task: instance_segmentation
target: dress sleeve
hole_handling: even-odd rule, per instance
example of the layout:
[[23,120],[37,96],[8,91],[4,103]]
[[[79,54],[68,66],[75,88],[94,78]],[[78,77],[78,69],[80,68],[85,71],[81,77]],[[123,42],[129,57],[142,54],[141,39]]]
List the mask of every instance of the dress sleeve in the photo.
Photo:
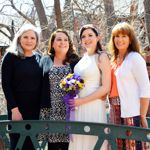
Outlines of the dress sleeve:
[[49,76],[49,71],[51,67],[53,62],[52,61],[51,57],[47,55],[45,56],[44,56],[41,58],[40,65],[43,71],[42,87],[41,92],[42,90],[41,97],[41,103],[40,116],[40,120],[45,120],[49,119],[49,115],[51,106],[50,89]]
[[42,86],[41,101],[41,106],[39,119],[42,120],[48,120],[49,118],[50,109],[51,105],[50,94],[50,89],[49,78],[48,73],[45,73],[43,76]]
[[74,69],[75,65],[80,61],[78,60],[70,64],[71,69],[72,73],[74,73]]
[[146,63],[143,57],[138,54],[135,54],[133,59],[132,60],[132,68],[134,76],[138,84],[140,91],[140,97],[146,98],[150,98],[150,82],[148,76],[147,68],[146,67]]
[[12,109],[18,106],[17,105],[17,104],[14,97],[13,89],[12,85],[13,77],[13,70],[14,72],[13,67],[14,55],[10,53],[6,53],[2,61],[2,88],[4,92],[5,97],[7,101],[7,103],[11,110]]
[[44,108],[50,108],[51,107],[50,92],[50,90],[49,77],[48,73],[44,73],[42,81],[41,97],[41,109]]

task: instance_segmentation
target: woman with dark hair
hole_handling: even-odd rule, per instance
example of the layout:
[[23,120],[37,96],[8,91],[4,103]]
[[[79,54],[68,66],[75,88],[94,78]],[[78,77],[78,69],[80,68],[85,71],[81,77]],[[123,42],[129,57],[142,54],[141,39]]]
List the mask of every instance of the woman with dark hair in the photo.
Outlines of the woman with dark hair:
[[[46,74],[49,81],[48,82],[50,85],[50,91],[51,106],[50,110],[44,110],[46,109],[41,110],[41,119],[58,120],[66,120],[66,106],[63,99],[65,92],[61,89],[59,85],[61,80],[68,75],[68,74],[73,72],[73,69],[76,63],[78,62],[79,58],[77,54],[76,53],[71,40],[68,34],[65,30],[59,29],[58,29],[52,33],[49,42],[47,54],[42,58],[41,63],[44,69],[44,74]],[[69,139],[69,135],[57,133],[53,134],[49,133],[49,135],[41,135],[40,139],[48,139],[48,149],[51,150],[68,150]]]
[[[109,45],[110,52],[112,53],[111,70],[112,74],[112,80],[111,89],[109,97],[110,107],[110,123],[122,125],[134,126],[139,127],[147,128],[148,126],[146,116],[149,104],[150,92],[150,84],[146,67],[146,63],[144,59],[140,53],[140,45],[133,28],[131,25],[125,22],[116,24],[112,31],[110,40]],[[117,139],[118,150],[146,150],[146,144],[139,141],[129,140]]]
[[[109,59],[106,53],[102,51],[101,45],[99,41],[99,35],[96,28],[93,25],[89,24],[88,25],[84,25],[80,30],[80,37],[81,43],[83,47],[87,51],[82,58],[76,65],[74,69],[75,74],[80,75],[83,80],[84,78],[85,82],[85,87],[79,93],[78,98],[69,101],[70,107],[78,107],[75,111],[75,121],[81,121],[99,123],[106,123],[107,119],[106,118],[106,113],[105,100],[102,98],[107,95],[110,89],[111,79],[110,64]],[[70,142],[69,146],[69,150],[93,150],[98,138],[97,136],[81,135],[72,135],[72,139]],[[107,143],[105,140],[100,149],[103,150],[107,150]]]

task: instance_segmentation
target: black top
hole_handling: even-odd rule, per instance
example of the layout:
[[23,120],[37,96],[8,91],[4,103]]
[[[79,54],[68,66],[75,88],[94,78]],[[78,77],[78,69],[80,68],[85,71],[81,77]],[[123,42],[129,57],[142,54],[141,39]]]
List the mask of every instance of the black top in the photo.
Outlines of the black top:
[[49,96],[47,93],[47,97],[42,93],[46,91],[44,90],[48,91],[48,87],[44,87],[44,81],[45,83],[43,76],[43,71],[39,64],[40,62],[40,55],[36,53],[33,56],[29,57],[21,58],[13,54],[8,52],[4,57],[3,59],[2,66],[2,86],[7,102],[8,116],[10,120],[11,118],[11,109],[17,107],[18,107],[23,117],[23,119],[30,120],[38,119],[39,117],[40,108],[43,107],[50,106],[49,101],[50,103]]
[[[43,74],[45,74],[49,73],[50,70],[53,64],[54,58],[54,56],[52,55],[45,55],[41,58],[40,65],[43,69]],[[74,67],[78,62],[80,59],[80,58],[77,59],[73,61],[75,62],[69,63],[73,74],[74,70]]]
[[[64,103],[63,98],[64,94],[66,94],[59,86],[60,80],[67,76],[69,73],[73,73],[74,67],[78,61],[80,59],[76,59],[74,62],[66,64],[66,65],[57,67],[53,66],[54,56],[50,55],[46,55],[42,57],[40,65],[41,65],[43,69],[43,73],[45,76],[46,79],[47,77],[48,82],[45,82],[45,86],[50,86],[50,90],[49,91],[50,95],[51,107],[49,110],[44,108],[42,109],[41,110],[40,115],[40,119],[43,120],[65,120],[66,118],[66,107]],[[44,133],[39,135],[39,140],[47,140],[48,137],[48,141],[53,143],[58,142],[68,142],[69,140],[69,136],[65,134],[60,133],[48,134],[48,135]],[[46,85],[47,84],[49,85]]]

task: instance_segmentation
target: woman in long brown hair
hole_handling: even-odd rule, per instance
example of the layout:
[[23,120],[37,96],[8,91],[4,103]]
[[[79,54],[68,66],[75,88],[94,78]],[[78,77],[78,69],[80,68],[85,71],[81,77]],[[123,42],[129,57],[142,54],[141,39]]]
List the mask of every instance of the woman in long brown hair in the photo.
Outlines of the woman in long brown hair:
[[[146,114],[148,109],[149,104],[150,92],[150,83],[148,77],[145,60],[143,58],[140,53],[140,46],[139,42],[136,37],[133,27],[129,24],[125,22],[116,24],[112,31],[110,40],[109,44],[109,48],[112,54],[112,61],[111,65],[112,69],[112,82],[111,89],[109,97],[110,107],[110,123],[132,126],[147,128]],[[146,145],[139,141],[131,140],[126,140],[118,139],[117,142],[119,150],[146,150]]]
[[[68,34],[65,30],[61,29],[58,29],[52,33],[49,42],[47,54],[43,57],[41,63],[44,69],[44,74],[47,74],[48,82],[50,86],[50,91],[51,106],[50,110],[44,110],[46,109],[41,110],[41,116],[43,117],[47,117],[47,119],[52,120],[65,120],[66,118],[66,106],[63,99],[65,93],[62,90],[59,85],[61,80],[68,75],[68,74],[73,72],[73,69],[76,63],[78,62],[79,58],[75,51],[74,47],[69,35]],[[51,150],[68,150],[69,137],[65,134],[61,134],[59,133],[53,134],[49,133],[48,135],[44,135],[42,139],[45,139],[45,136],[48,140],[48,149]],[[45,119],[43,118],[42,118],[40,119]]]

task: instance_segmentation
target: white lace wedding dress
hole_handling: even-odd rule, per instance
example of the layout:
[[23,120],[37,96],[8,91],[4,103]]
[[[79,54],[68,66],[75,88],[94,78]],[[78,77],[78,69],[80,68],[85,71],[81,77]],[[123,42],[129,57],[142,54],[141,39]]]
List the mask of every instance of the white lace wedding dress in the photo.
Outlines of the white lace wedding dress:
[[[98,54],[95,54],[91,56],[89,56],[86,54],[85,54],[75,67],[74,70],[75,74],[77,74],[81,76],[86,82],[84,89],[80,91],[79,95],[77,96],[82,97],[84,97],[88,95],[97,90],[98,87],[99,89],[100,84],[100,80],[101,76],[100,71],[97,65],[97,60]],[[93,101],[83,105],[79,106],[77,110],[75,110],[75,121],[82,121],[100,123],[106,123],[106,114],[105,101],[99,100],[101,99],[97,99]],[[72,141],[71,139],[69,146],[69,150],[93,150],[98,138],[97,136],[81,135],[77,134],[73,134],[71,137]],[[100,149],[101,150],[107,150],[107,141],[105,141]]]

